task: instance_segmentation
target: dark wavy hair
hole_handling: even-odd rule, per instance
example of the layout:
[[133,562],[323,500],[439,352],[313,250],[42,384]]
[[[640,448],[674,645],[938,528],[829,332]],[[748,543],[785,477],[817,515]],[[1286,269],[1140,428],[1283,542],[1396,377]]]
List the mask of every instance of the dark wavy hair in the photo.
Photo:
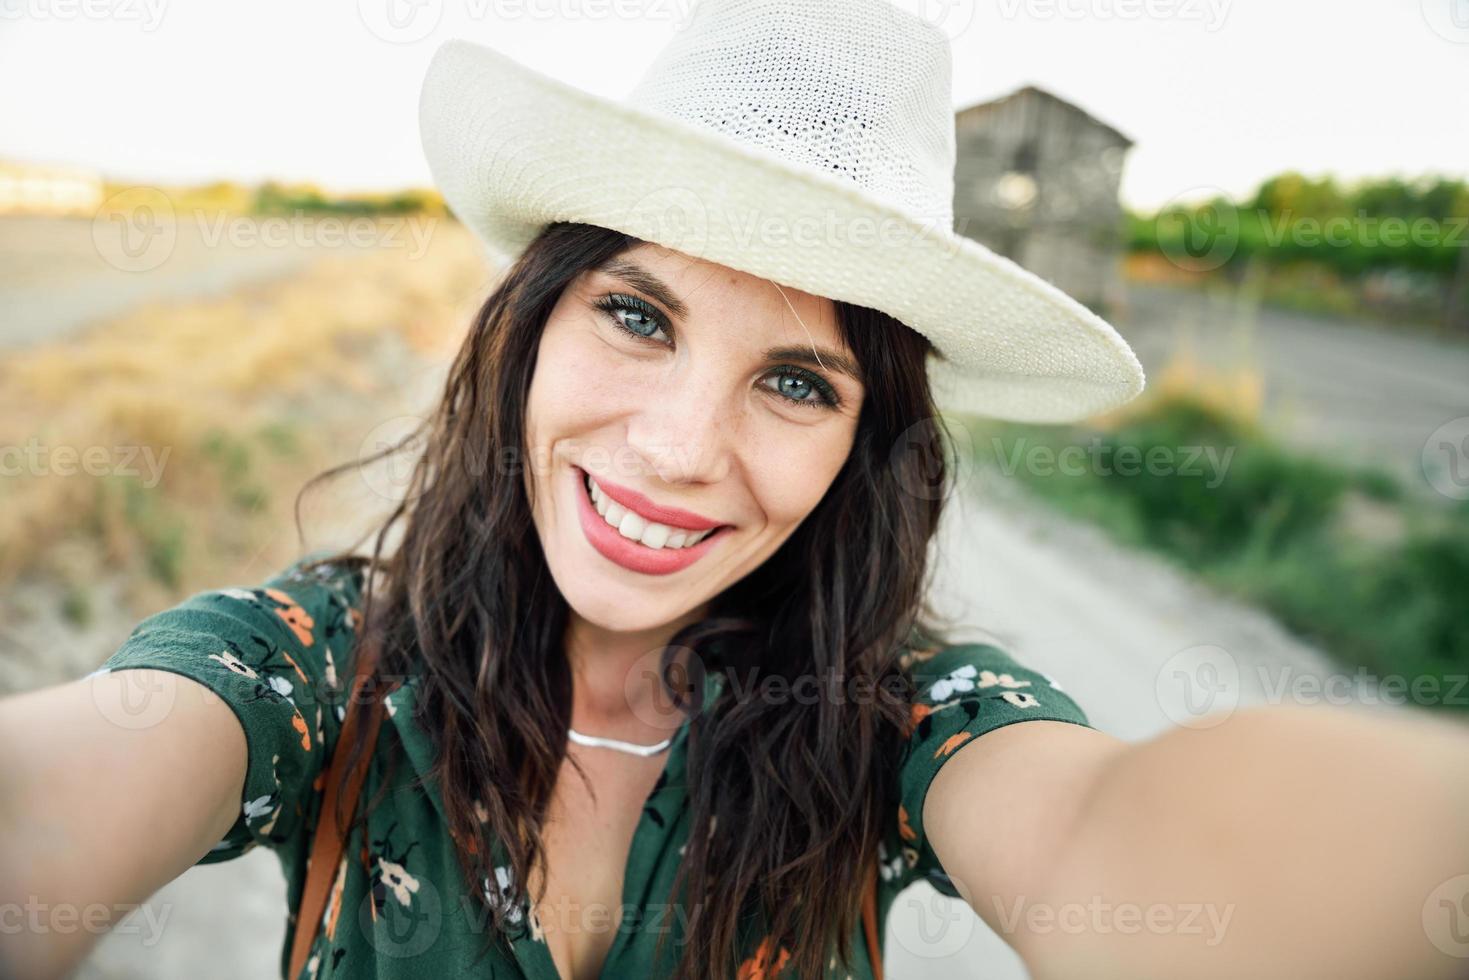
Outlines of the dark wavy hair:
[[[772,951],[784,949],[797,976],[819,976],[833,954],[848,966],[863,887],[875,868],[879,837],[897,807],[896,772],[906,738],[912,687],[899,659],[908,647],[942,641],[925,601],[927,552],[942,509],[947,447],[927,383],[927,340],[887,314],[837,301],[839,333],[864,372],[866,392],[851,452],[823,498],[774,556],[711,601],[708,617],[679,631],[662,653],[664,693],[691,715],[687,757],[690,833],[670,900],[684,903],[688,926],[672,975],[680,980],[732,975],[748,915],[762,916]],[[414,443],[422,448],[404,497],[377,531],[371,557],[343,553],[317,563],[355,562],[369,570],[358,642],[376,646],[381,677],[420,677],[419,718],[437,745],[433,770],[470,893],[483,902],[499,937],[509,905],[523,900],[533,867],[546,871],[541,828],[566,750],[573,691],[563,646],[569,608],[550,576],[533,521],[522,472],[502,461],[525,459],[525,410],[544,323],[569,282],[642,241],[622,233],[584,224],[554,223],[528,246],[484,301],[451,367],[442,398],[419,429],[394,448],[320,473],[304,488]],[[693,651],[702,665],[735,673],[739,680],[704,710],[673,683],[668,669],[679,648]],[[774,676],[876,692],[875,696],[770,699],[749,681]],[[503,890],[489,865],[498,840],[514,869],[511,886]],[[396,526],[402,537],[389,554],[384,544]],[[366,749],[359,737],[348,749],[355,759]],[[355,815],[362,821],[382,794]]]

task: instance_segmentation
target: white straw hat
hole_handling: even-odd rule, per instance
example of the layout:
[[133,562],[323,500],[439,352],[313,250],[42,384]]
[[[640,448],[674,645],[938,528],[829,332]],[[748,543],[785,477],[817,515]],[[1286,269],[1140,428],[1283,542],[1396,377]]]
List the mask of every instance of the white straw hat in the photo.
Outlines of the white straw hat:
[[700,0],[624,101],[606,100],[532,70],[489,48],[457,39],[441,45],[428,68],[420,100],[421,135],[431,172],[450,209],[494,251],[512,259],[551,221],[595,224],[810,293],[883,311],[928,337],[942,357],[929,365],[940,407],[1021,421],[1075,421],[1132,399],[1144,388],[1144,371],[1129,346],[1109,324],[1050,284],[952,229],[955,153],[949,40],[940,28],[886,0]]

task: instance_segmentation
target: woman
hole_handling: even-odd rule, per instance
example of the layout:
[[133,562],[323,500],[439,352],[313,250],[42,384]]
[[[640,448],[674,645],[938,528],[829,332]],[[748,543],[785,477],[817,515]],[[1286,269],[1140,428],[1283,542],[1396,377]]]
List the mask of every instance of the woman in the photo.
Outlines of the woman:
[[[624,105],[600,102],[470,45],[450,44],[436,58],[423,94],[424,140],[436,179],[457,215],[515,262],[481,308],[453,365],[406,498],[377,536],[372,558],[314,554],[257,587],[206,591],[143,622],[95,676],[0,703],[7,824],[0,838],[0,902],[136,902],[188,867],[268,845],[281,856],[293,914],[281,963],[290,977],[466,975],[539,978],[876,976],[882,957],[868,934],[905,886],[924,878],[970,905],[1017,948],[1036,976],[1450,976],[1462,965],[1425,934],[1424,905],[1438,883],[1469,870],[1466,781],[1469,735],[1441,722],[1259,711],[1131,746],[1098,732],[1053,681],[990,645],[949,643],[923,613],[925,556],[941,510],[942,456],[930,381],[953,403],[1004,417],[1063,420],[1122,403],[1142,389],[1141,369],[1115,331],[1052,288],[947,231],[953,160],[946,42],[935,28],[879,0],[706,0]],[[1045,919],[1097,900],[1111,908],[1208,905],[1222,931]],[[10,944],[11,968],[26,976],[56,976],[81,957],[88,933],[28,930]],[[350,824],[346,849],[325,865],[318,849],[338,817]],[[343,774],[363,766],[359,807]]]

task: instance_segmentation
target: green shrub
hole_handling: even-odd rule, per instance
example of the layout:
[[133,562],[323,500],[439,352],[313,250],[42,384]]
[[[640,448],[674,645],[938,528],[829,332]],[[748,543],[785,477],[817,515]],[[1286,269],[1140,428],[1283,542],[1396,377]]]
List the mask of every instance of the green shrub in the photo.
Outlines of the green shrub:
[[[1464,583],[1469,582],[1469,501],[1441,509],[1409,497],[1394,476],[1378,469],[1352,470],[1284,448],[1251,425],[1196,400],[1175,397],[1154,403],[1105,434],[1081,429],[978,422],[971,429],[979,464],[993,470],[1018,459],[1017,450],[1044,447],[1056,454],[1068,446],[1100,445],[1100,459],[1111,459],[1124,446],[1145,460],[1152,449],[1177,465],[1120,472],[1116,467],[1088,466],[1078,473],[1020,464],[1012,473],[1029,491],[1065,513],[1100,525],[1118,540],[1163,554],[1217,587],[1269,611],[1291,630],[1331,652],[1343,665],[1385,674],[1441,681],[1469,670],[1469,619],[1463,615]],[[1407,531],[1388,540],[1358,541],[1336,518],[1349,490],[1397,511]],[[1196,474],[1181,471],[1191,453],[1209,447],[1221,465]]]

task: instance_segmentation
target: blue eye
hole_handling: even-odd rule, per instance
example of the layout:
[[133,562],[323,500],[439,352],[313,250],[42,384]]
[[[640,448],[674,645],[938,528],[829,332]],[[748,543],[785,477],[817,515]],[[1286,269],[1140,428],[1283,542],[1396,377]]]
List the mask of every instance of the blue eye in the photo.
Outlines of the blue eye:
[[781,393],[796,400],[807,400],[815,390],[813,385],[806,379],[788,375],[778,377],[778,388]]
[[820,375],[789,365],[784,365],[774,369],[767,378],[775,380],[775,384],[767,387],[794,404],[819,408],[835,408],[841,402],[832,386]]
[[[594,305],[606,313],[618,328],[639,339],[666,342],[667,334],[664,319],[653,306],[635,297],[618,294],[609,294],[598,299]],[[660,330],[664,331],[665,341],[655,336]]]

